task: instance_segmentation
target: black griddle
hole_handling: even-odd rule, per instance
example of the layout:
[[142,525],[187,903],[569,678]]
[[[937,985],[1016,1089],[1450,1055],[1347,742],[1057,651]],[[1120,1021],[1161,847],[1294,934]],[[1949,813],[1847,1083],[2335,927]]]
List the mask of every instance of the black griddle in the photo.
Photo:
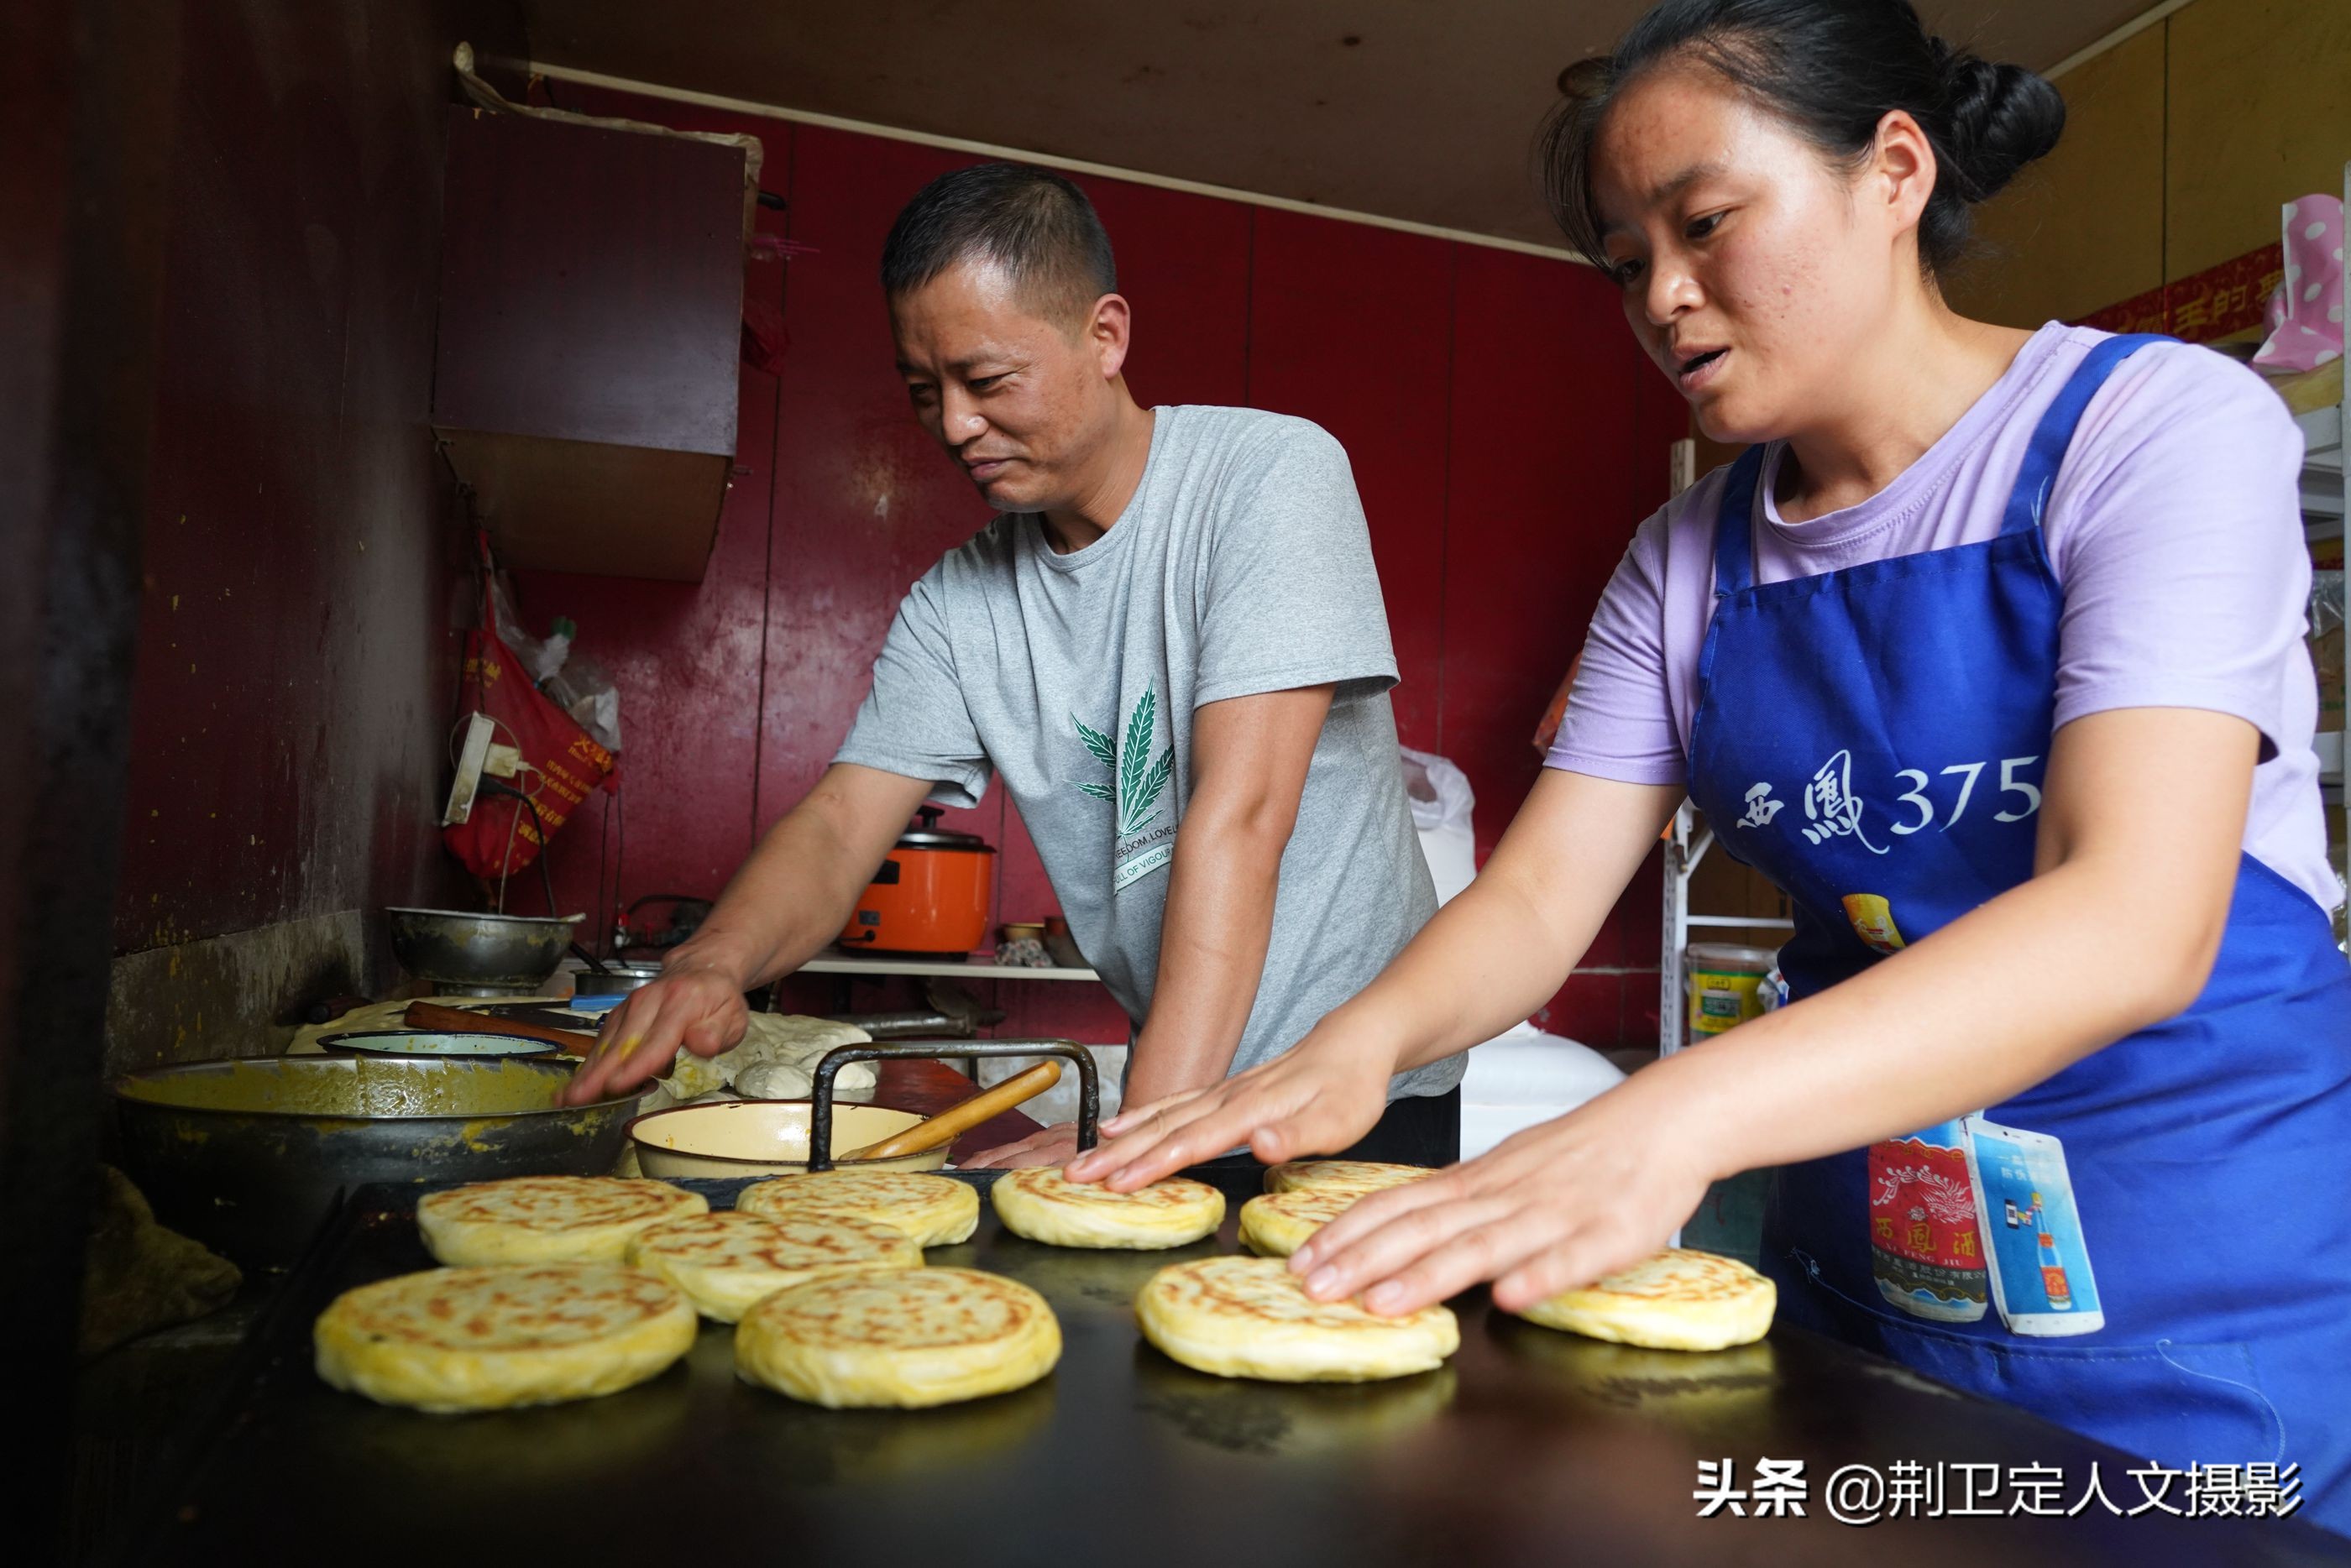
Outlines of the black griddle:
[[[364,1187],[348,1203],[297,1272],[131,1559],[141,1563],[318,1560],[341,1567],[447,1561],[653,1564],[1127,1565],[1719,1563],[2046,1565],[2351,1563],[2351,1542],[2302,1522],[2109,1516],[1896,1519],[1862,1529],[1829,1518],[1821,1492],[1838,1466],[1901,1461],[2056,1465],[2075,1499],[2096,1460],[2108,1495],[2126,1507],[2140,1500],[2126,1455],[1802,1330],[1778,1329],[1761,1345],[1710,1355],[1635,1351],[1541,1329],[1492,1311],[1482,1290],[1457,1300],[1464,1344],[1447,1367],[1416,1377],[1364,1386],[1276,1386],[1207,1376],[1170,1362],[1140,1340],[1129,1303],[1164,1263],[1236,1249],[1232,1217],[1215,1241],[1169,1251],[1132,1253],[1052,1249],[1009,1236],[986,1202],[972,1242],[929,1251],[931,1263],[978,1267],[1027,1282],[1049,1298],[1064,1330],[1064,1356],[1050,1378],[1019,1393],[927,1411],[824,1411],[738,1383],[731,1374],[731,1328],[706,1324],[687,1360],[649,1384],[598,1401],[472,1417],[432,1417],[376,1406],[320,1384],[310,1367],[310,1322],[344,1288],[431,1265],[413,1223],[419,1187]],[[1744,1480],[1762,1456],[1804,1459],[1811,1492],[1805,1517],[1696,1517],[1698,1462],[1729,1458]],[[1203,1169],[1238,1206],[1259,1189],[1259,1172]],[[723,1209],[744,1183],[684,1181]]]

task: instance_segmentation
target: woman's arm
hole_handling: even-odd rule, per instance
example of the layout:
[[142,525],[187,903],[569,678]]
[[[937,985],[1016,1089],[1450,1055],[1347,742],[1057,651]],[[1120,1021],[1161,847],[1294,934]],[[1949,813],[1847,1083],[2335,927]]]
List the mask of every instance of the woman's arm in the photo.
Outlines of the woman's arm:
[[1364,1199],[1315,1236],[1292,1260],[1317,1297],[1362,1293],[1373,1310],[1397,1314],[1492,1279],[1496,1303],[1511,1311],[1628,1264],[1656,1246],[1692,1211],[1708,1179],[1854,1148],[2001,1101],[2116,1039],[2175,1014],[2191,1003],[2209,978],[2231,907],[2258,746],[2257,730],[2229,714],[2181,709],[2130,709],[2093,714],[2060,729],[2053,743],[2032,877],[1851,980],[1664,1061],[1565,1116],[1519,1134],[1487,1155],[1427,1181]]
[[1628,784],[1546,769],[1479,878],[1439,913],[1369,987],[1324,1018],[1293,1051],[1214,1086],[1137,1107],[1104,1125],[1113,1140],[1069,1165],[1070,1177],[1128,1190],[1243,1143],[1267,1162],[1345,1148],[1367,1132],[1384,1107],[1386,1081],[1395,1073],[1468,1048],[1527,1018],[1552,995],[1583,953],[1684,794],[1678,787]]

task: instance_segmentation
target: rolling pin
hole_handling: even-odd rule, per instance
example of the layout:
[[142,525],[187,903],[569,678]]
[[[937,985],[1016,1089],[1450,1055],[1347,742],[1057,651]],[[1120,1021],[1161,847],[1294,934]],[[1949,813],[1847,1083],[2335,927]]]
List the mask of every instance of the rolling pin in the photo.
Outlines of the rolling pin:
[[1060,1060],[1047,1060],[963,1101],[930,1118],[891,1137],[834,1158],[836,1167],[852,1161],[896,1158],[941,1147],[982,1122],[1028,1101],[1055,1085],[1062,1075]]
[[479,1012],[452,1008],[420,1000],[412,1002],[403,1013],[403,1023],[412,1029],[435,1033],[493,1033],[525,1037],[557,1045],[569,1054],[584,1057],[595,1044],[596,1033],[557,1029],[519,1021],[486,1016]]

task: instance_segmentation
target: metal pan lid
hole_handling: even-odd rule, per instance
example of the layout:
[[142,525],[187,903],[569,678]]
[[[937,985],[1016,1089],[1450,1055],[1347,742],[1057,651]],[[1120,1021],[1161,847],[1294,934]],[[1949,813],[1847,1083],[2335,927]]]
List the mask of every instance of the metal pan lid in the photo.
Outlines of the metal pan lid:
[[992,853],[993,849],[977,836],[953,832],[911,831],[901,836],[896,842],[896,848],[922,848],[967,852]]
[[896,841],[895,847],[934,849],[967,852],[992,853],[993,849],[977,835],[940,828],[938,825],[943,813],[939,807],[926,806],[919,810],[920,826],[904,832]]

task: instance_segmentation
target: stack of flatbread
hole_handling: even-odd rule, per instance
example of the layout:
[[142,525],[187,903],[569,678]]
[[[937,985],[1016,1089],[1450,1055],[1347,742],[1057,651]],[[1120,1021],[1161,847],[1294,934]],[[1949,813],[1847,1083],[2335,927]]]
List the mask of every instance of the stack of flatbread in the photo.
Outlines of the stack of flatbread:
[[417,1220],[426,1244],[437,1262],[450,1265],[622,1261],[632,1237],[651,1225],[707,1211],[707,1201],[697,1193],[653,1180],[553,1176],[512,1179],[475,1184],[425,1195],[417,1205]]
[[1263,1194],[1244,1203],[1239,1217],[1239,1239],[1245,1247],[1262,1257],[1289,1257],[1316,1231],[1353,1206],[1363,1194],[1343,1189],[1294,1189]]
[[1263,1194],[1248,1201],[1241,1210],[1239,1231],[1242,1245],[1262,1256],[1287,1257],[1310,1237],[1365,1195],[1430,1178],[1437,1171],[1425,1167],[1342,1159],[1320,1159],[1284,1163],[1268,1170]]
[[685,1354],[697,1334],[695,1309],[676,1289],[647,1273],[615,1264],[561,1264],[438,1269],[384,1280],[344,1293],[314,1324],[315,1368],[328,1384],[379,1401],[436,1412],[470,1411],[587,1398],[614,1392],[654,1377]]
[[[745,1188],[733,1212],[711,1213],[701,1195],[659,1181],[542,1176],[433,1192],[418,1203],[418,1226],[442,1269],[376,1282],[340,1296],[313,1327],[318,1370],[326,1382],[382,1402],[453,1412],[597,1397],[656,1376],[691,1346],[697,1314],[735,1324],[735,1364],[743,1379],[820,1406],[922,1407],[1010,1391],[1041,1379],[1059,1360],[1061,1333],[1046,1300],[1025,1284],[973,1270],[924,1267],[922,1248],[969,1239],[979,1210],[974,1185],[919,1172],[840,1170],[783,1177]],[[1134,1298],[1142,1334],[1176,1362],[1218,1376],[1361,1383],[1436,1369],[1459,1346],[1458,1323],[1441,1304],[1394,1318],[1309,1296],[1281,1257],[1366,1194],[1431,1174],[1417,1168],[1324,1160],[1278,1167],[1240,1214],[1242,1240],[1261,1256],[1206,1257],[1160,1269]],[[1677,1248],[1523,1311],[1531,1323],[1648,1349],[1708,1351],[1752,1344],[1768,1331],[1777,1300],[1771,1282],[1732,1259]],[[1226,1204],[1216,1187],[1176,1178],[1122,1195],[1040,1168],[1004,1173],[991,1199],[1008,1230],[1055,1246],[1144,1250],[1184,1245],[1215,1233]]]
[[1207,1183],[1183,1179],[1164,1179],[1131,1192],[1115,1192],[1101,1185],[1072,1183],[1050,1167],[1009,1170],[990,1189],[993,1207],[1008,1230],[1028,1240],[1065,1247],[1155,1251],[1185,1245],[1213,1234],[1225,1218],[1226,1201],[1221,1191]]
[[785,1176],[747,1187],[737,1196],[737,1210],[774,1219],[810,1214],[846,1215],[891,1227],[910,1238],[919,1247],[951,1245],[969,1239],[977,1228],[978,1210],[977,1190],[970,1184],[927,1174],[900,1171],[835,1170]]
[[1315,1159],[1289,1162],[1272,1167],[1265,1176],[1265,1192],[1280,1193],[1296,1190],[1330,1190],[1363,1194],[1424,1179],[1437,1174],[1434,1168],[1411,1165],[1343,1159]]
[[722,1323],[736,1324],[758,1301],[782,1289],[831,1274],[923,1266],[923,1251],[902,1231],[847,1215],[830,1214],[769,1219],[738,1210],[708,1213],[665,1221],[638,1232],[628,1244],[627,1262],[677,1286],[705,1316]]
[[734,1348],[738,1376],[799,1400],[832,1407],[921,1407],[975,1398],[1020,1388],[1044,1376],[1059,1360],[1062,1342],[1057,1322],[1043,1298],[1025,1284],[977,1271],[945,1267],[836,1274],[768,1295],[751,1308],[737,1326]]
[[1204,1373],[1288,1382],[1361,1382],[1405,1376],[1437,1367],[1459,1346],[1458,1324],[1451,1310],[1437,1304],[1403,1316],[1377,1316],[1354,1301],[1322,1302],[1310,1298],[1283,1260],[1226,1255],[1172,1265],[1155,1275],[1136,1298],[1135,1312],[1145,1338],[1171,1358]]
[[1598,1339],[1658,1350],[1712,1351],[1754,1343],[1768,1333],[1776,1308],[1776,1287],[1771,1280],[1735,1260],[1690,1249],[1667,1249],[1584,1288],[1565,1292],[1526,1308],[1519,1314],[1529,1322]]

